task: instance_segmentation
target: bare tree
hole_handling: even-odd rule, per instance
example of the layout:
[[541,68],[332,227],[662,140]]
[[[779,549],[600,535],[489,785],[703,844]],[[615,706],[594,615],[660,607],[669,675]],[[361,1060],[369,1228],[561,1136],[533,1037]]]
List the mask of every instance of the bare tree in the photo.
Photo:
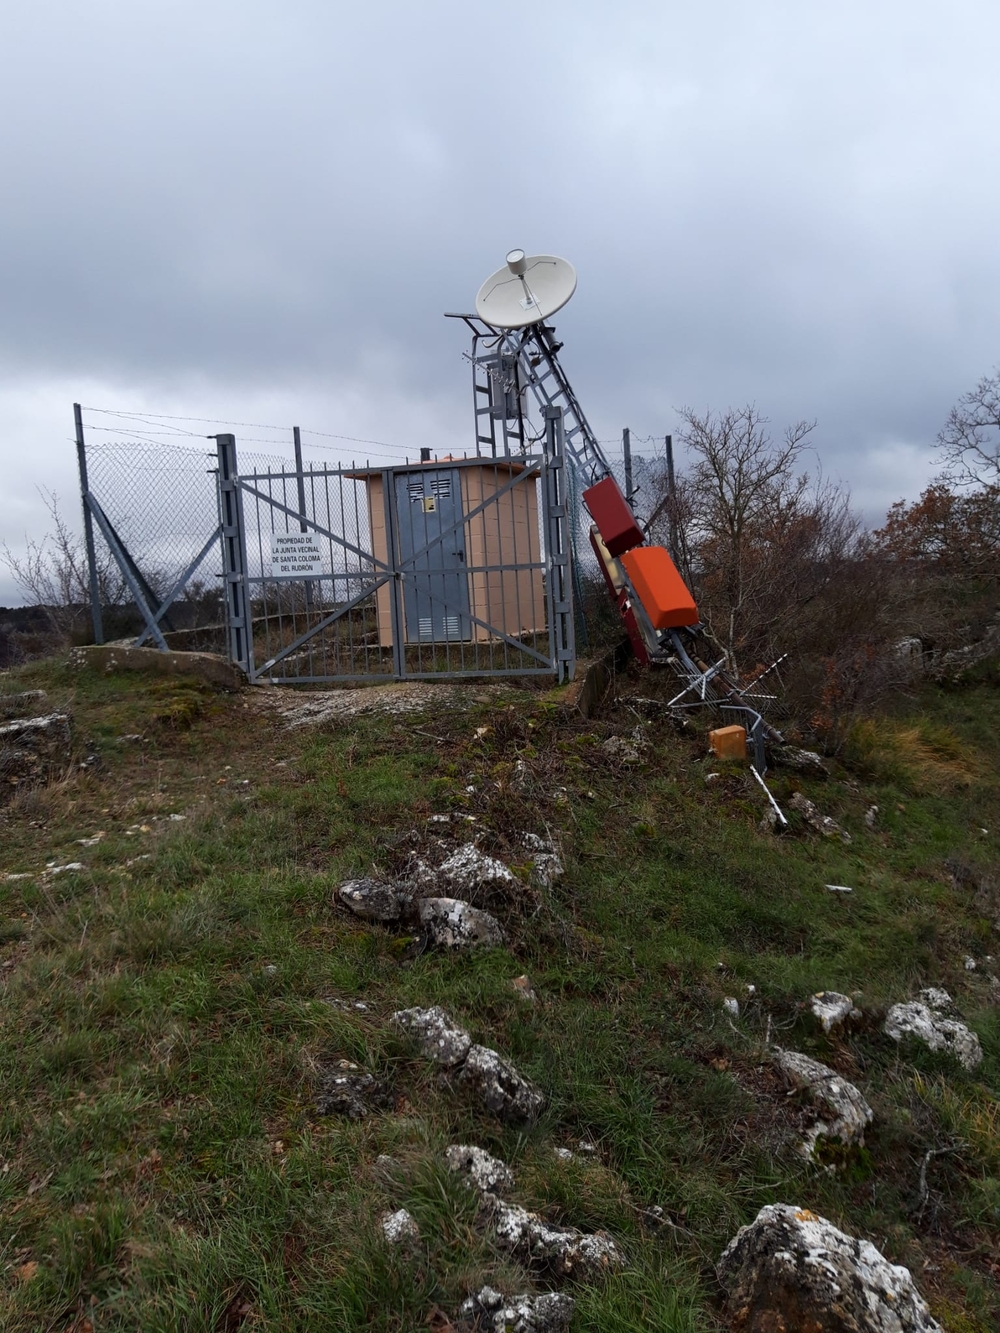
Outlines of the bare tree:
[[[17,556],[4,541],[0,556],[28,603],[45,609],[53,629],[64,635],[68,634],[80,617],[81,610],[90,603],[90,582],[85,546],[81,537],[72,531],[60,512],[57,493],[41,490],[41,494],[51,519],[52,529],[41,541],[27,540],[25,553]],[[97,570],[99,594],[103,606],[118,606],[130,601],[130,593],[110,552],[102,546],[97,550]]]
[[683,480],[685,542],[715,636],[737,670],[747,642],[747,631],[752,623],[760,623],[762,607],[780,566],[774,557],[790,545],[815,545],[817,496],[810,497],[809,475],[798,473],[799,458],[814,424],[802,421],[788,427],[779,441],[772,440],[766,419],[752,403],[741,408],[701,414],[686,408],[680,413],[685,424],[678,436],[694,459]]
[[958,485],[976,485],[995,488],[1000,486],[1000,368],[981,379],[974,389],[964,395],[952,409],[938,439],[945,468],[945,480]]

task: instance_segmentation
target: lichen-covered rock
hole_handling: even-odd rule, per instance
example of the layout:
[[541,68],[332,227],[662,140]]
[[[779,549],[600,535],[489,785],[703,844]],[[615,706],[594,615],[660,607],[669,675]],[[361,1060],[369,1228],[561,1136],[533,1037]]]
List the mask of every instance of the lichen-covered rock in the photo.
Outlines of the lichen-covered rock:
[[388,1105],[389,1099],[382,1084],[372,1076],[349,1061],[343,1060],[324,1074],[316,1102],[317,1113],[321,1115],[337,1115],[352,1119],[361,1119]]
[[398,1030],[409,1034],[417,1039],[422,1053],[431,1060],[446,1067],[456,1066],[466,1059],[472,1045],[471,1037],[465,1030],[452,1023],[445,1011],[437,1005],[426,1009],[416,1008],[394,1012],[389,1021]]
[[932,987],[921,991],[915,1000],[895,1005],[888,1012],[884,1026],[885,1033],[897,1042],[909,1035],[923,1041],[931,1050],[948,1052],[955,1056],[966,1070],[971,1071],[979,1065],[983,1057],[978,1036],[956,1017],[950,995],[942,989]]
[[621,736],[611,736],[602,742],[600,748],[606,758],[614,764],[633,765],[641,763],[643,759],[643,750],[647,747],[644,738],[637,737],[629,738]]
[[873,1120],[873,1112],[858,1089],[827,1066],[801,1053],[775,1048],[772,1054],[775,1062],[797,1088],[804,1089],[823,1114],[806,1133],[802,1148],[807,1157],[813,1157],[820,1139],[838,1142],[848,1147],[863,1145],[865,1128]]
[[847,1235],[810,1210],[779,1204],[763,1207],[753,1223],[739,1231],[720,1257],[716,1272],[727,1295],[727,1310],[735,1333],[929,1333],[944,1333],[915,1287],[908,1269],[890,1264],[870,1242]]
[[459,1310],[459,1318],[470,1321],[471,1326],[482,1333],[566,1333],[575,1307],[573,1298],[563,1293],[525,1294],[508,1297],[485,1285],[481,1290],[464,1301]]
[[514,1188],[514,1174],[506,1164],[479,1147],[471,1145],[452,1145],[447,1148],[445,1155],[447,1165],[451,1171],[463,1174],[471,1185],[480,1192],[499,1193]]
[[815,804],[799,792],[795,792],[788,802],[788,808],[799,813],[808,825],[826,837],[838,837],[843,843],[851,843],[851,836],[843,829],[829,816],[821,815]]
[[860,1018],[861,1014],[850,997],[836,992],[822,991],[812,996],[810,1003],[811,1012],[819,1021],[825,1033],[829,1033],[835,1028],[847,1021]]
[[464,843],[442,863],[437,874],[459,893],[472,894],[477,890],[516,884],[516,879],[511,870],[501,861],[484,853],[472,842]]
[[492,915],[461,900],[453,898],[432,897],[419,900],[417,904],[419,919],[431,943],[443,948],[458,949],[480,946],[487,947],[502,947],[505,938],[499,922]]
[[775,766],[784,767],[810,776],[824,778],[829,776],[829,770],[820,756],[815,752],[789,745],[778,745],[771,747],[770,756]]
[[414,1218],[404,1207],[394,1212],[388,1212],[382,1215],[380,1222],[384,1238],[390,1245],[399,1246],[415,1243],[420,1237],[419,1228]]
[[362,878],[345,882],[337,889],[337,897],[356,915],[366,920],[385,922],[395,922],[399,920],[411,898],[392,885],[369,878]]
[[540,888],[551,888],[564,874],[564,866],[555,844],[531,832],[523,834],[522,841],[531,858],[531,877]]
[[514,1123],[530,1122],[539,1115],[545,1104],[545,1095],[510,1063],[493,1050],[480,1045],[471,1045],[458,1075],[460,1081],[472,1087],[488,1110],[502,1120]]
[[484,1197],[483,1212],[494,1224],[498,1245],[526,1261],[543,1264],[556,1274],[565,1277],[574,1275],[592,1278],[625,1267],[625,1256],[612,1237],[605,1232],[585,1233],[575,1228],[560,1227],[549,1224],[537,1214],[507,1203],[489,1194]]

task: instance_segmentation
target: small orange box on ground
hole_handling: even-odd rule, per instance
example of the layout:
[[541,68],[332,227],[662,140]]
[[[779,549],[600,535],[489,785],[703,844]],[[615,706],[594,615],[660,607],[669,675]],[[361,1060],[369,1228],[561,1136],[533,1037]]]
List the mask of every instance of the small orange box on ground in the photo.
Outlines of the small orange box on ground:
[[656,630],[688,626],[698,623],[698,614],[693,598],[665,548],[658,546],[639,546],[622,554],[620,560],[642,605]]
[[743,761],[747,760],[747,736],[745,728],[739,725],[732,725],[710,731],[709,736],[710,749],[717,758]]

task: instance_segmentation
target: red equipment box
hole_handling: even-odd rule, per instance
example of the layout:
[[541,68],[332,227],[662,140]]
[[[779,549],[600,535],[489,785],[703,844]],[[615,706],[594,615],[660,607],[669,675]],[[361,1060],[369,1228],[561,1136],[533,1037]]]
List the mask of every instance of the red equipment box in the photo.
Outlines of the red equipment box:
[[608,553],[614,558],[643,543],[644,536],[619,486],[613,477],[607,477],[583,492],[582,498],[598,529]]
[[637,596],[656,631],[693,625],[698,622],[698,614],[693,598],[665,548],[657,546],[642,546],[625,552],[621,558],[621,563],[627,574]]

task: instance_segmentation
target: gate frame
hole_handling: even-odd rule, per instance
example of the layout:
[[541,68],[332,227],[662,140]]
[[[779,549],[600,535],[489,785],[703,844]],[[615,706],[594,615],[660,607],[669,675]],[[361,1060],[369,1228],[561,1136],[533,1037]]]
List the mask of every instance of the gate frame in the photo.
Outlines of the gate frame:
[[[252,683],[264,680],[277,684],[469,679],[495,676],[554,675],[558,683],[572,679],[575,671],[575,641],[571,587],[572,555],[562,408],[546,407],[544,448],[540,454],[511,455],[503,460],[525,467],[490,496],[403,560],[400,555],[395,517],[395,467],[381,469],[387,553],[385,562],[307,515],[304,506],[297,510],[261,490],[255,483],[273,478],[296,478],[303,494],[305,474],[300,466],[292,472],[224,475],[223,440],[227,447],[227,462],[235,463],[235,437],[219,436],[219,497],[230,655]],[[421,556],[497,503],[504,493],[537,477],[540,481],[544,551],[539,562],[522,562],[512,565],[475,567],[476,573],[501,569],[540,568],[544,571],[549,653],[547,657],[468,611],[469,623],[489,630],[492,639],[501,641],[542,665],[517,668],[475,668],[452,671],[415,671],[407,669],[402,579]],[[374,581],[307,630],[258,667],[254,661],[252,627],[252,585],[269,583],[268,576],[248,574],[244,496],[252,496],[297,523],[301,531],[312,530],[371,564]],[[273,668],[386,584],[391,590],[392,672],[293,676],[275,675]],[[478,455],[463,459],[449,459],[445,466],[461,468],[492,461]],[[330,575],[303,577],[306,587]],[[323,469],[337,475],[347,468]]]

